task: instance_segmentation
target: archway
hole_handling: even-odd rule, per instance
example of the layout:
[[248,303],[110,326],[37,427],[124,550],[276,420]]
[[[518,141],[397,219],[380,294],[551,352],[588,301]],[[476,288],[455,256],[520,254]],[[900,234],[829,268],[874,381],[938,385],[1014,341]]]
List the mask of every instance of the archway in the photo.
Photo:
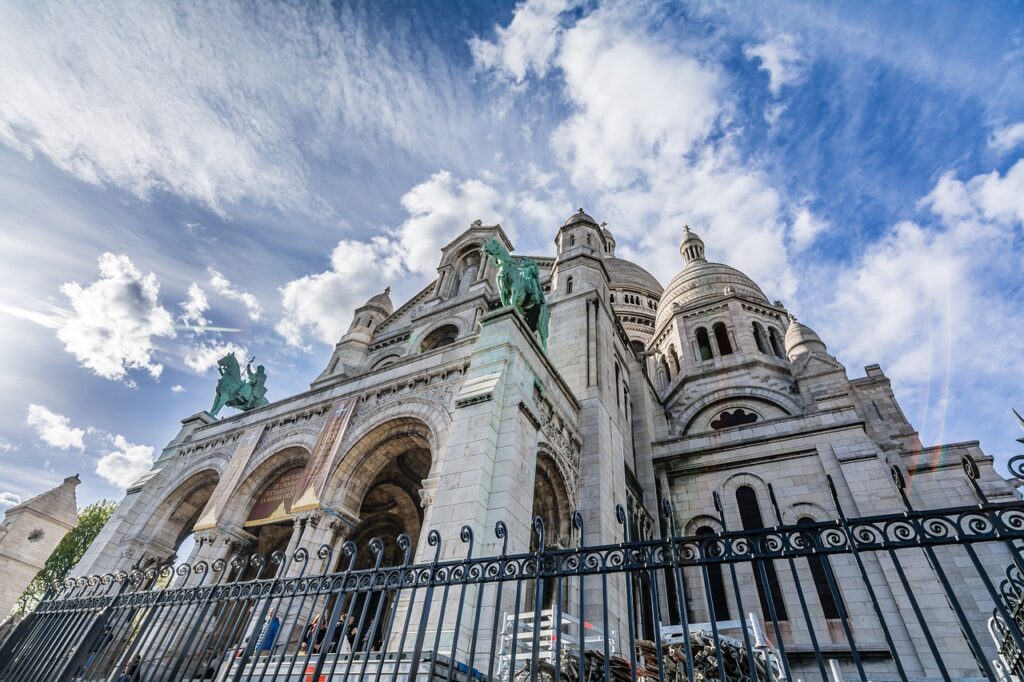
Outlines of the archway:
[[[382,566],[400,565],[406,552],[397,543],[402,533],[410,538],[410,562],[420,541],[425,511],[422,504],[424,481],[430,475],[432,463],[429,430],[423,422],[408,417],[388,421],[368,432],[347,452],[336,479],[335,503],[347,513],[359,509],[353,516],[359,520],[348,539],[355,543],[357,550],[354,566],[356,570],[373,568],[379,557],[370,548],[371,539],[380,538],[382,550],[379,559]],[[345,635],[351,648],[355,651],[380,648],[386,635],[384,631],[388,615],[392,610],[394,594],[376,591],[354,595],[343,607]],[[342,571],[348,567],[349,557],[339,556],[337,569]]]
[[166,560],[178,565],[190,559],[194,548],[193,529],[219,481],[219,473],[211,468],[191,475],[173,490],[157,508],[152,517],[155,521],[146,528],[145,533],[157,554],[166,554],[166,557],[160,557],[161,561]]
[[[534,491],[531,518],[539,517],[543,520],[545,531],[545,549],[556,549],[568,547],[571,542],[571,502],[564,479],[553,457],[549,452],[543,450],[538,452],[535,473]],[[542,608],[547,609],[552,607],[555,597],[555,579],[550,577],[543,582]],[[536,533],[531,533],[531,552],[538,549],[538,538]],[[563,594],[563,602],[567,601],[567,594]]]

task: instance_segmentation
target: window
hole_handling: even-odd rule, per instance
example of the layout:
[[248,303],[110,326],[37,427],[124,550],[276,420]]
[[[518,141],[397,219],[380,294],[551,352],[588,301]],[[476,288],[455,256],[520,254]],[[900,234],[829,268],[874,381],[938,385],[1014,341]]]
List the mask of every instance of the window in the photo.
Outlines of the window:
[[678,354],[674,346],[675,345],[669,345],[669,356],[671,360],[673,369],[675,374],[679,373],[681,368]]
[[721,356],[732,354],[733,350],[729,339],[728,332],[724,323],[719,322],[714,325],[713,329],[718,347]]
[[696,330],[696,339],[700,356],[700,360],[704,361],[712,359],[713,355],[707,330],[702,327]]
[[779,332],[773,327],[769,327],[769,341],[772,349],[775,355],[780,358],[785,358],[785,355],[783,351]]
[[619,388],[621,376],[620,368],[618,363],[616,361],[614,368],[614,372],[615,380],[614,384],[616,393],[616,406],[621,406],[620,399]]
[[615,297],[614,293],[613,293],[609,295],[609,302],[612,304],[616,303],[615,302]]
[[752,322],[752,334],[758,351],[762,353],[767,353],[764,338],[764,330],[758,322]]
[[573,279],[570,275],[570,277],[567,277],[566,284],[566,293],[567,295],[572,293],[573,289]]
[[569,244],[570,247],[574,247],[575,245],[576,240],[575,235],[570,235]]
[[458,336],[458,328],[454,325],[445,325],[436,329],[426,336],[421,346],[421,352],[426,352],[449,345],[455,342]]
[[[725,584],[723,578],[721,564],[707,564],[708,584],[711,600],[709,604],[709,616],[713,608],[713,620],[720,622],[730,619],[730,615]],[[705,554],[712,557],[721,555],[715,543],[709,543],[705,546],[701,546]],[[702,526],[696,530],[695,535],[699,537],[707,537],[716,535],[714,531],[710,526]]]
[[714,420],[710,421],[710,427],[715,430],[721,429],[753,423],[757,421],[758,415],[752,412],[748,412],[741,408],[738,408],[732,411],[726,411],[722,413]]
[[[762,613],[765,619],[771,618],[764,583],[767,582],[778,621],[788,620],[787,614],[774,564],[771,560],[763,560],[764,574],[767,580],[763,580],[757,565],[753,567]],[[743,529],[749,531],[765,528],[755,492],[750,486],[741,486],[735,491]]]
[[[808,556],[808,562],[812,577],[826,619],[840,619],[839,609],[828,581],[827,572],[831,568],[826,566],[827,558],[820,555]],[[798,525],[811,525],[815,521],[809,517],[803,517],[798,520]],[[839,590],[838,583],[835,590]]]

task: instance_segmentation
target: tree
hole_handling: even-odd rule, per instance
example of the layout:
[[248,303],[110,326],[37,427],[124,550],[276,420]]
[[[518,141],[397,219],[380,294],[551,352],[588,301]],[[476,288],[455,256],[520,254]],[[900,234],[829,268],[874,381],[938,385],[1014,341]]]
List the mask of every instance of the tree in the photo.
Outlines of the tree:
[[50,584],[54,581],[63,579],[79,561],[117,507],[116,501],[101,500],[83,508],[79,513],[77,526],[66,534],[48,558],[42,570],[35,576],[17,602],[12,615],[20,618],[35,608]]

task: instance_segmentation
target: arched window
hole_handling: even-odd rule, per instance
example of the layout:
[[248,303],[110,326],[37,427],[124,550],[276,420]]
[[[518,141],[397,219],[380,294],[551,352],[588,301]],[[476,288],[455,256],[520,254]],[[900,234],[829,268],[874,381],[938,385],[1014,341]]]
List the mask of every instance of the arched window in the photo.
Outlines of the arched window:
[[780,358],[785,358],[785,355],[783,351],[779,332],[773,327],[769,327],[769,338],[770,344],[775,355]]
[[675,345],[669,345],[669,356],[671,360],[672,364],[673,372],[673,376],[679,373],[681,368],[678,354],[674,346]]
[[574,234],[570,236],[569,241],[569,245],[570,247],[574,247],[576,242],[576,239]]
[[[807,557],[812,578],[826,619],[839,619],[840,615],[838,606],[828,581],[827,572],[831,568],[826,566],[827,557],[819,555],[815,555]],[[804,526],[813,524],[814,520],[808,516],[798,519],[798,525]],[[835,590],[839,591],[838,583]]]
[[591,245],[591,235],[588,233],[586,236],[587,244],[588,246]]
[[609,300],[610,304],[614,304],[615,302],[615,297],[614,293],[611,293],[609,296]]
[[616,405],[621,406],[619,388],[621,377],[620,365],[616,362],[614,366],[614,372],[615,380],[614,384],[616,393]]
[[669,369],[668,364],[664,356],[659,359],[659,364],[661,371],[664,375],[666,382],[670,380],[672,376]]
[[701,327],[696,330],[696,339],[698,346],[699,353],[701,361],[704,361],[712,359],[713,355],[708,333],[705,328]]
[[757,322],[752,322],[752,334],[758,351],[762,353],[767,353],[764,338],[764,331],[761,325]]
[[[750,486],[741,486],[735,492],[743,529],[749,532],[765,528],[755,492]],[[763,560],[763,566],[778,621],[788,620],[787,614],[780,587],[777,573],[772,560]],[[770,612],[762,578],[756,565],[753,567],[762,613],[765,619],[770,619]]]
[[728,332],[724,323],[719,322],[714,325],[713,329],[721,356],[732,354],[733,350],[729,339]]
[[454,325],[445,325],[433,331],[425,338],[421,346],[421,352],[426,352],[449,345],[455,342],[458,336],[458,328]]
[[641,341],[636,339],[630,340],[630,346],[633,351],[638,355],[643,355],[646,351],[645,344]]
[[567,277],[566,284],[566,293],[567,295],[572,293],[573,289],[573,279],[570,275],[570,277]]
[[[721,564],[707,564],[707,570],[710,595],[709,614],[713,607],[713,620],[720,622],[731,619]],[[702,526],[696,530],[695,535],[699,537],[707,537],[716,535],[714,531],[710,526]],[[704,549],[708,556],[719,556],[721,552],[716,552],[714,543],[709,543]]]

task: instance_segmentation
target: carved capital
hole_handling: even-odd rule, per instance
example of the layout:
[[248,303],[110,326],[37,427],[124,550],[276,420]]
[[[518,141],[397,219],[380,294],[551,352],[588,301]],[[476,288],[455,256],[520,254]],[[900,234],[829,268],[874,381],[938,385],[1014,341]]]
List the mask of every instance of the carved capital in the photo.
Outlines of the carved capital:
[[432,479],[425,479],[423,482],[423,488],[418,491],[422,508],[426,509],[433,505],[436,495],[438,482],[436,478]]

